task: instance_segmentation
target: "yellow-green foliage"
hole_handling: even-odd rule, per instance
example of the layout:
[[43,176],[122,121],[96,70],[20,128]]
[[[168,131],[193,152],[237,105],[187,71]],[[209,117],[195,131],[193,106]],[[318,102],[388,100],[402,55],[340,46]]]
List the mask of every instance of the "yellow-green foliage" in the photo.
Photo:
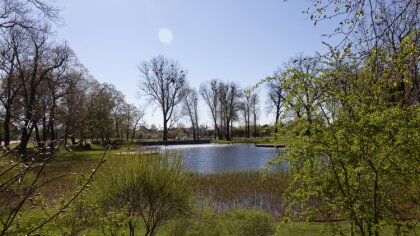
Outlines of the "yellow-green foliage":
[[148,232],[155,232],[159,226],[168,220],[183,214],[189,209],[191,197],[191,187],[188,180],[188,176],[183,172],[181,157],[175,153],[165,154],[144,156],[142,155],[118,156],[111,158],[93,183],[97,200],[100,206],[102,207],[106,214],[110,212],[113,214],[118,213],[125,215],[131,231],[137,223],[137,217],[141,218]]
[[235,209],[219,214],[210,209],[203,209],[192,216],[194,217],[181,219],[174,223],[170,229],[171,235],[199,236],[203,235],[214,236],[232,235],[243,236],[264,236],[273,234],[275,230],[275,223],[272,216],[268,212],[243,209]]
[[[337,52],[330,62],[322,64],[314,59],[305,59],[298,65],[289,69],[283,74],[285,89],[289,89],[285,100],[289,105],[285,113],[294,114],[297,118],[280,128],[280,134],[286,137],[286,151],[279,154],[279,161],[287,161],[289,165],[290,183],[285,195],[285,202],[288,206],[288,219],[311,220],[346,220],[353,224],[352,232],[363,234],[378,234],[387,225],[394,225],[396,229],[406,226],[404,220],[418,217],[419,210],[418,203],[420,194],[418,184],[420,160],[420,108],[412,94],[406,94],[413,78],[411,72],[412,67],[406,65],[407,61],[401,59],[404,55],[408,57],[417,51],[408,41],[404,48],[401,55],[390,54],[384,47],[372,52],[372,56],[363,61],[361,65]],[[397,67],[398,62],[405,64]]]

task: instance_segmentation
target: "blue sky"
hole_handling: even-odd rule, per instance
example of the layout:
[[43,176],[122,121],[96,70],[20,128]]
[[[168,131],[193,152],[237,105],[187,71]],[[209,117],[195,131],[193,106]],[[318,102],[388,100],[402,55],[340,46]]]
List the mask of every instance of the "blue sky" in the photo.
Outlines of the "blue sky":
[[[311,55],[316,51],[326,51],[321,41],[326,39],[320,35],[332,31],[333,25],[321,24],[315,26],[302,12],[310,3],[303,0],[286,1],[280,0],[158,0],[60,0],[56,3],[63,9],[61,13],[65,24],[58,29],[58,37],[66,40],[78,56],[80,60],[97,80],[114,84],[121,91],[125,94],[128,102],[136,104],[144,104],[147,99],[138,97],[138,83],[140,76],[136,65],[160,54],[178,61],[188,72],[188,79],[191,86],[197,88],[202,82],[215,78],[227,81],[238,81],[242,87],[251,86],[272,73],[291,57],[301,54]],[[261,98],[261,108],[260,123],[272,122],[272,117],[266,114],[264,90],[260,90]],[[173,38],[171,42],[162,43],[159,39],[158,34],[160,28],[166,28],[171,31]],[[149,107],[146,122],[160,124],[160,112]],[[211,124],[206,107],[203,103],[200,107],[201,123]]]

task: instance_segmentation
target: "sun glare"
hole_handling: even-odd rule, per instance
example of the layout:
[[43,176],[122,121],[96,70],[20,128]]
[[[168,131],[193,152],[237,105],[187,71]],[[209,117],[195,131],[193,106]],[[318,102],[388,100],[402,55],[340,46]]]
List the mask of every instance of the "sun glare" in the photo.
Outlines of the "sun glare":
[[172,43],[173,39],[173,35],[170,29],[162,27],[158,31],[158,37],[160,42],[166,45],[170,45]]

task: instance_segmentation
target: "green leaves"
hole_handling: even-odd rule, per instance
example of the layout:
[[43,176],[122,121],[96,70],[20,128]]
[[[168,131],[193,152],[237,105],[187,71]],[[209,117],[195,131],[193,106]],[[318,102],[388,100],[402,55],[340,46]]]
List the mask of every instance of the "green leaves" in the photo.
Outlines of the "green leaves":
[[279,133],[286,136],[286,148],[273,163],[288,162],[291,179],[284,201],[289,207],[288,215],[289,219],[310,220],[346,220],[352,223],[359,233],[370,233],[381,230],[384,224],[395,224],[400,218],[409,218],[417,214],[419,210],[416,203],[420,194],[417,181],[420,171],[420,109],[417,103],[410,102],[405,91],[400,89],[402,80],[394,80],[400,76],[404,77],[404,86],[411,86],[407,81],[413,81],[410,64],[406,59],[418,54],[408,38],[406,44],[401,44],[401,54],[391,54],[384,48],[378,48],[361,66],[349,58],[350,50],[343,53],[334,53],[325,61],[303,58],[295,59],[291,65],[283,71],[281,78],[286,100],[285,112],[288,116],[293,115],[285,124],[279,126]]

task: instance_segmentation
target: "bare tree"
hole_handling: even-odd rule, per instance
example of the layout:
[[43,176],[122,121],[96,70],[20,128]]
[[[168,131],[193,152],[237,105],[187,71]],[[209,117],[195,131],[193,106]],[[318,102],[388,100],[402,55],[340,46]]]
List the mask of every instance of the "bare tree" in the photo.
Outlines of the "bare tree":
[[283,87],[283,85],[281,81],[281,72],[278,73],[276,73],[273,77],[269,78],[268,77],[267,89],[268,87],[267,109],[267,110],[270,114],[272,111],[275,115],[275,131],[276,133],[278,128],[277,126],[280,119],[282,109],[285,99],[285,91]]
[[[115,125],[116,138],[121,138],[122,136],[121,131],[120,133],[121,127],[121,123],[123,122],[125,111],[128,105],[125,100],[125,95],[121,92],[116,89],[114,85],[109,85],[110,91],[112,95],[113,99],[115,105],[112,112],[113,114]],[[127,138],[128,140],[128,135]]]
[[122,109],[122,113],[119,115],[121,116],[123,121],[122,125],[125,131],[126,138],[127,142],[131,136],[131,140],[134,140],[136,130],[138,125],[140,121],[143,117],[144,115],[144,111],[132,104],[125,104]]
[[168,136],[168,129],[177,117],[175,107],[182,102],[185,95],[186,73],[179,65],[177,61],[170,60],[161,55],[152,58],[150,62],[145,62],[138,66],[138,68],[142,75],[142,79],[140,85],[141,94],[148,96],[161,108],[163,117],[163,140],[167,142]]
[[52,71],[60,67],[65,63],[69,56],[69,48],[65,45],[56,44],[52,43],[48,40],[49,32],[48,26],[46,26],[42,31],[36,30],[25,30],[24,32],[23,45],[24,51],[17,55],[16,61],[17,63],[17,77],[22,85],[22,102],[24,113],[22,116],[22,122],[21,143],[19,151],[23,154],[26,150],[26,147],[30,139],[32,131],[34,129],[39,118],[36,111],[39,106],[38,102],[40,97],[38,92],[43,82],[45,82],[51,75]]
[[4,143],[5,147],[8,147],[11,139],[10,134],[10,126],[12,121],[13,111],[16,110],[13,106],[16,106],[16,102],[18,98],[23,85],[17,78],[17,57],[21,52],[23,50],[21,46],[22,42],[21,32],[19,29],[11,28],[6,30],[1,41],[0,45],[1,49],[0,60],[1,60],[0,67],[0,79],[1,87],[0,100],[2,104],[4,112],[3,129],[4,127]]
[[209,82],[208,82],[201,84],[199,91],[204,100],[208,106],[214,123],[214,137],[215,139],[218,137],[216,136],[220,134],[219,128],[217,122],[217,117],[219,105],[219,94],[218,87],[219,81],[215,79],[214,79]]
[[33,29],[37,28],[36,24],[41,21],[46,22],[51,22],[56,23],[60,22],[59,9],[51,4],[54,1],[44,0],[4,0],[0,2],[0,29],[12,28],[18,26],[22,28],[29,29]]
[[220,105],[219,114],[221,125],[223,138],[230,140],[231,138],[231,134],[230,130],[234,119],[237,118],[237,114],[239,106],[239,99],[241,95],[241,92],[238,84],[232,82],[228,83],[219,83],[219,99]]
[[243,115],[244,122],[245,128],[245,136],[246,138],[250,138],[250,126],[251,110],[252,102],[251,104],[251,99],[252,95],[250,91],[246,90],[245,90],[242,97],[241,98],[240,106],[239,106],[241,111]]
[[188,88],[187,91],[186,95],[183,100],[184,110],[190,119],[192,127],[193,136],[194,140],[198,140],[199,139],[198,128],[199,130],[198,123],[198,95],[196,90],[194,89]]
[[257,123],[259,108],[258,103],[259,101],[257,93],[252,93],[250,101],[251,101],[251,110],[253,117],[253,123],[254,129],[253,134],[254,132],[254,137],[257,137],[258,133],[257,132]]

